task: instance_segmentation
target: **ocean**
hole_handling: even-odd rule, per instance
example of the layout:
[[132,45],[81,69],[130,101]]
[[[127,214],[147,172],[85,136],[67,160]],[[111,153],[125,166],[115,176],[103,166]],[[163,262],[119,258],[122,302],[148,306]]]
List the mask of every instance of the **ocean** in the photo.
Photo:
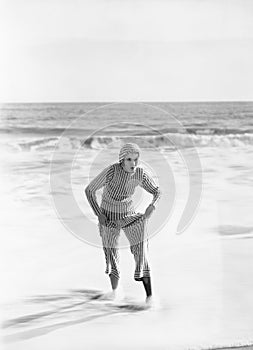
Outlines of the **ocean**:
[[[164,180],[171,178],[175,188],[175,180],[181,179],[189,191],[187,183],[189,176],[185,171],[189,164],[184,164],[186,155],[194,148],[200,164],[195,172],[201,172],[201,177],[197,180],[208,200],[214,196],[219,220],[216,232],[225,235],[252,233],[253,222],[251,221],[253,165],[253,102],[196,102],[192,103],[114,103],[110,104],[96,103],[59,103],[3,104],[0,109],[1,121],[0,129],[1,137],[1,156],[4,181],[3,190],[8,202],[12,202],[26,210],[31,208],[38,213],[51,212],[51,195],[48,177],[52,168],[52,154],[57,153],[58,174],[66,172],[66,164],[71,161],[72,192],[74,192],[82,208],[92,220],[93,215],[84,203],[83,190],[86,183],[107,165],[117,161],[118,148],[123,142],[134,141],[147,153],[145,157],[146,164],[155,164],[155,171],[161,175],[162,171],[158,169],[163,161],[168,162],[168,174],[163,173]],[[174,193],[168,193],[168,207],[172,207],[172,196],[174,202],[176,187]],[[62,183],[61,191],[66,190],[67,183]],[[215,227],[210,221],[208,232]]]
[[[150,343],[159,338],[162,349],[172,344],[173,349],[185,349],[189,346],[229,344],[251,340],[252,324],[250,313],[253,286],[251,249],[253,233],[252,209],[253,205],[253,102],[232,102],[150,103],[26,103],[2,104],[0,108],[1,207],[1,240],[2,278],[1,299],[4,304],[4,317],[11,325],[4,330],[8,342],[19,341],[19,348],[39,348],[38,339],[47,341],[47,333],[64,326],[80,323],[78,332],[85,335],[90,348],[96,348],[95,337],[88,336],[101,331],[106,338],[111,327],[116,327],[123,334],[126,327],[130,330],[141,323],[142,327],[137,337],[141,343],[148,333]],[[108,280],[104,274],[105,265],[96,219],[85,198],[84,189],[88,182],[108,165],[118,161],[119,146],[128,141],[137,143],[141,149],[140,165],[147,169],[161,188],[162,196],[158,206],[149,222],[151,271],[154,277],[154,291],[160,297],[162,308],[149,316],[108,316],[109,309],[97,310],[101,318],[97,321],[82,324],[83,311],[88,312],[87,320],[97,318],[90,310],[73,308],[82,298],[80,293],[84,289],[100,290],[109,288]],[[143,299],[143,290],[132,279],[134,264],[128,249],[121,249],[122,286],[128,296]],[[135,199],[138,211],[143,212],[150,200],[150,195],[138,189]],[[55,337],[63,350],[62,333]],[[40,316],[47,310],[52,316]],[[75,338],[69,326],[70,340]],[[235,308],[240,297],[241,309]],[[126,243],[122,234],[122,248]],[[156,317],[156,328],[152,317]],[[168,326],[172,330],[168,336]]]

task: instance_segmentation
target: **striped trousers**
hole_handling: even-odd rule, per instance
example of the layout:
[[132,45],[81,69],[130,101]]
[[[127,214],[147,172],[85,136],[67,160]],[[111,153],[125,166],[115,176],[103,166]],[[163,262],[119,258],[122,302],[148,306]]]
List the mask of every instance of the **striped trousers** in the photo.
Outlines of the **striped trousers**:
[[102,240],[104,253],[105,253],[106,265],[106,273],[114,276],[119,279],[120,275],[119,262],[119,255],[118,242],[121,228],[123,230],[130,244],[130,248],[135,260],[135,266],[134,279],[137,281],[141,281],[143,277],[150,277],[150,271],[147,254],[148,247],[147,230],[146,228],[147,224],[147,220],[143,218],[143,214],[134,214],[120,220],[110,222],[105,226],[99,224],[99,229]]

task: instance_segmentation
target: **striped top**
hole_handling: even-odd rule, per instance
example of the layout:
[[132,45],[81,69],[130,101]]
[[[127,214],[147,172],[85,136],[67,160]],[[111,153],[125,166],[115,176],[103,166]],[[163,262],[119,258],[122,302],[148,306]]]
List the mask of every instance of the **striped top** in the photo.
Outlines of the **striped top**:
[[[119,163],[115,163],[106,168],[90,182],[90,184],[86,187],[85,192],[88,200],[95,214],[98,216],[106,211],[114,214],[115,219],[121,219],[122,217],[134,214],[135,212],[133,205],[132,196],[134,193],[137,186],[140,186],[154,196],[151,204],[155,205],[160,197],[160,192],[159,188],[143,168],[137,167],[134,173],[127,173]],[[100,208],[97,202],[96,191],[103,187],[103,193]],[[115,216],[117,213],[117,218]]]

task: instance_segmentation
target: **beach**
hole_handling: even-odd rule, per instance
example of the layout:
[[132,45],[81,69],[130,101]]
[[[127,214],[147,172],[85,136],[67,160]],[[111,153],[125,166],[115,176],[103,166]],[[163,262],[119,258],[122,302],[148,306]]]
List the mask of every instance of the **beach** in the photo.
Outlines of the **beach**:
[[[252,240],[247,238],[196,243],[184,242],[179,239],[170,240],[165,232],[158,238],[152,240],[151,258],[154,277],[154,290],[160,304],[157,309],[138,312],[124,311],[115,311],[113,307],[96,305],[87,309],[85,296],[86,290],[105,290],[109,288],[108,280],[102,275],[103,261],[101,252],[97,249],[84,247],[82,242],[73,241],[67,235],[56,242],[51,242],[51,247],[38,248],[36,259],[36,251],[32,245],[25,259],[13,266],[13,272],[3,284],[11,289],[15,289],[15,294],[23,294],[4,304],[5,317],[3,333],[4,349],[42,349],[46,347],[50,349],[86,348],[90,349],[115,348],[130,349],[133,342],[141,349],[152,348],[165,349],[169,347],[175,349],[207,349],[217,347],[247,344],[252,341],[252,290],[253,286],[252,271]],[[143,291],[130,277],[132,273],[132,267],[129,251],[124,251],[121,258],[123,275],[121,284],[126,294],[139,302],[144,298]],[[87,273],[87,259],[98,268],[91,274]],[[166,263],[166,269],[161,274],[161,267]],[[168,252],[160,248],[166,245]]]
[[[164,124],[166,119],[161,112],[152,114],[147,106],[142,111],[120,105],[99,114],[101,118],[114,125],[102,135],[89,137],[95,130],[94,117],[87,117],[79,129],[74,125],[60,149],[54,171],[62,181],[57,188],[50,187],[50,174],[52,177],[52,155],[64,130],[79,116],[91,107],[86,105],[37,105],[5,106],[1,142],[1,213],[1,267],[2,348],[7,350],[22,349],[140,349],[178,349],[187,350],[249,347],[253,342],[253,260],[252,181],[253,177],[252,162],[253,153],[251,123],[252,103],[217,106],[210,104],[172,106],[180,114],[184,109],[188,111],[181,119],[189,133],[176,130],[168,118],[168,127]],[[156,151],[150,154],[145,142],[140,146],[143,150],[143,166],[151,164],[155,174],[163,186],[162,191],[164,196],[149,223],[150,230],[149,251],[154,295],[157,301],[153,309],[130,309],[129,304],[142,305],[145,298],[142,286],[133,279],[134,263],[128,246],[121,249],[121,277],[120,284],[126,297],[121,306],[94,300],[90,297],[101,291],[109,291],[109,278],[104,274],[105,264],[97,227],[96,219],[87,204],[83,191],[89,180],[105,165],[117,160],[118,145],[122,142],[122,133],[126,132],[117,117],[126,111],[139,124],[159,129],[159,137],[143,127],[128,127],[128,137],[135,138],[144,134]],[[184,159],[190,159],[194,155],[190,140],[194,140],[201,164],[202,186],[201,197],[191,222],[183,232],[177,233],[178,225],[188,196],[190,183]],[[67,226],[71,215],[61,219],[54,203],[68,201],[68,184],[63,180],[68,159],[75,150],[72,166],[71,192],[83,216],[76,216],[74,222],[80,220],[81,233],[72,233]],[[143,211],[150,196],[141,197],[139,210]],[[160,137],[163,130],[173,144],[169,145]],[[233,126],[229,129],[228,116],[234,110]],[[168,214],[162,224],[160,214],[168,209]],[[142,120],[141,115],[149,112],[149,119]],[[164,172],[165,160],[169,168],[168,174]]]

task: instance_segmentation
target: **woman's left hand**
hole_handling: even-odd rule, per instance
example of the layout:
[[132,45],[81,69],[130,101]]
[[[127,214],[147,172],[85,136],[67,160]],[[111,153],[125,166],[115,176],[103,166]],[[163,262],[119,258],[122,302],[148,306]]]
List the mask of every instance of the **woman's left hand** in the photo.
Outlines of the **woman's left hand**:
[[153,206],[152,204],[148,206],[144,214],[144,218],[147,219],[150,217],[155,209],[154,204]]

